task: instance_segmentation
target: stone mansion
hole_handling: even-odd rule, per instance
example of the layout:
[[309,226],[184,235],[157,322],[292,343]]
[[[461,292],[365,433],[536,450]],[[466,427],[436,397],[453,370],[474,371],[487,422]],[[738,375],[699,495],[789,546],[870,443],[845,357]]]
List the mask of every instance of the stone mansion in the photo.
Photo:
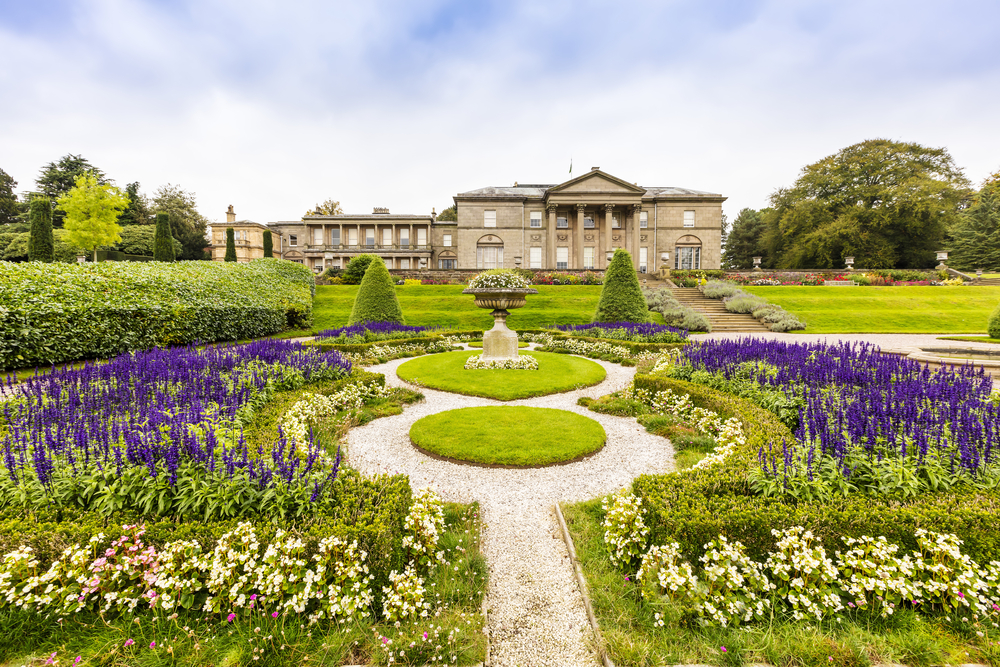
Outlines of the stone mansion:
[[510,187],[488,187],[454,195],[458,221],[439,221],[435,215],[392,214],[386,209],[375,208],[372,214],[306,215],[300,221],[261,223],[237,221],[231,205],[225,223],[211,224],[212,256],[215,261],[224,260],[226,227],[234,228],[239,262],[263,256],[263,231],[272,231],[274,256],[302,263],[318,272],[330,267],[344,267],[353,255],[368,253],[380,255],[390,270],[519,268],[577,271],[606,268],[608,254],[616,248],[628,249],[639,272],[653,272],[661,269],[720,269],[722,205],[724,195],[675,187],[642,187],[595,169],[557,185],[517,184]]

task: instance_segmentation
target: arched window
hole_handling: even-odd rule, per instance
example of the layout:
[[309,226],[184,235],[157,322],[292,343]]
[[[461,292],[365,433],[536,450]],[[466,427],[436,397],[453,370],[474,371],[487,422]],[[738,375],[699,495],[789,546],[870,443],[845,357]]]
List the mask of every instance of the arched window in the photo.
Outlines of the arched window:
[[692,235],[685,235],[678,239],[675,245],[675,270],[695,270],[700,269],[701,251],[702,244],[699,238]]
[[477,269],[494,269],[503,267],[503,250],[504,246],[503,242],[499,237],[492,235],[487,235],[480,238],[477,244]]

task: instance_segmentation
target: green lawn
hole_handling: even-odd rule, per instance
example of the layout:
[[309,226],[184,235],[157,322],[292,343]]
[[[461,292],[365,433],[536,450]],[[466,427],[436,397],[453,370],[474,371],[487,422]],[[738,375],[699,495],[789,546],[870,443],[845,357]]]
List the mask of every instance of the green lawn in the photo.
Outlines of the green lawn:
[[988,318],[1000,300],[1000,286],[962,287],[897,287],[749,286],[744,289],[786,309],[807,323],[807,329],[799,333],[985,333]]
[[505,400],[511,400],[562,392],[599,383],[606,377],[606,372],[602,366],[590,360],[565,354],[532,352],[539,365],[538,370],[478,369],[465,370],[464,365],[467,359],[480,352],[461,351],[423,356],[404,363],[397,368],[397,375],[403,380],[431,388],[462,394]]
[[450,410],[425,417],[415,422],[410,431],[411,440],[418,448],[443,457],[480,464],[525,467],[535,467],[570,461],[596,452],[605,444],[606,434],[602,426],[594,420],[565,410],[516,406],[488,406]]
[[[464,285],[425,285],[421,286],[397,286],[396,293],[407,324],[414,325],[447,327],[468,330],[493,328],[493,319],[488,310],[475,307],[473,296],[461,294]],[[590,322],[598,303],[601,286],[535,286],[539,295],[528,295],[526,307],[511,311],[507,324],[512,329],[525,329],[540,328],[550,324],[581,324]],[[317,286],[313,307],[314,327],[316,331],[346,326],[358,286]],[[654,322],[663,323],[662,317],[657,313],[651,313]]]

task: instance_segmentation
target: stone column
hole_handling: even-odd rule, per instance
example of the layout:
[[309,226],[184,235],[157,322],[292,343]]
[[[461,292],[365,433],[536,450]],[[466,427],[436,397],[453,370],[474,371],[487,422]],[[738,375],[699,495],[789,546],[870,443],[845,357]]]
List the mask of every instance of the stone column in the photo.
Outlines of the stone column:
[[[408,245],[411,248],[415,246],[415,240],[413,237],[413,227],[412,223],[408,225]],[[411,262],[412,264],[412,259]]]
[[546,260],[544,268],[548,270],[554,270],[556,266],[556,222],[556,204],[547,204],[548,220],[548,225],[546,249]]
[[[639,250],[641,243],[641,231],[639,221],[641,209],[641,204],[634,204],[632,212],[632,224],[633,228],[632,232],[633,236],[633,261],[637,271],[638,269],[639,255]],[[647,252],[647,265],[649,260],[648,251]]]
[[344,237],[343,224],[339,224],[339,236],[338,251],[342,245],[346,245]]
[[577,220],[575,232],[575,241],[574,248],[575,256],[570,264],[570,268],[582,269],[583,261],[584,225],[584,219],[586,204],[577,204]]
[[596,265],[606,269],[608,263],[605,257],[607,251],[612,248],[612,241],[613,229],[612,231],[613,220],[614,204],[605,204],[605,218],[601,237],[602,241],[599,250],[600,258]]

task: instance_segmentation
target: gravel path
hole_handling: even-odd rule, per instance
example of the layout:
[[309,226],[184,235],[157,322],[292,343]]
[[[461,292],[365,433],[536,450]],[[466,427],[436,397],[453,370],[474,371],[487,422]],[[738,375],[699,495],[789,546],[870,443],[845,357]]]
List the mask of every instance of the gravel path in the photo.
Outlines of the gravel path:
[[[405,409],[402,415],[379,419],[349,432],[348,455],[350,465],[366,473],[393,472],[408,474],[413,487],[433,486],[445,500],[463,502],[480,501],[485,522],[483,547],[490,571],[488,597],[492,664],[501,667],[598,665],[583,603],[552,507],[559,501],[582,501],[626,487],[637,475],[673,470],[673,448],[667,440],[647,433],[634,419],[595,414],[575,404],[580,396],[598,397],[626,386],[631,380],[635,369],[598,361],[608,372],[605,381],[593,387],[550,396],[504,402],[419,388],[427,400]],[[601,423],[607,434],[607,444],[601,452],[584,461],[545,468],[519,470],[482,468],[455,464],[427,457],[409,445],[409,426],[424,416],[456,408],[505,404],[555,408],[580,413]],[[408,359],[401,359],[367,369],[385,375],[388,385],[414,388],[396,377],[396,368]]]

